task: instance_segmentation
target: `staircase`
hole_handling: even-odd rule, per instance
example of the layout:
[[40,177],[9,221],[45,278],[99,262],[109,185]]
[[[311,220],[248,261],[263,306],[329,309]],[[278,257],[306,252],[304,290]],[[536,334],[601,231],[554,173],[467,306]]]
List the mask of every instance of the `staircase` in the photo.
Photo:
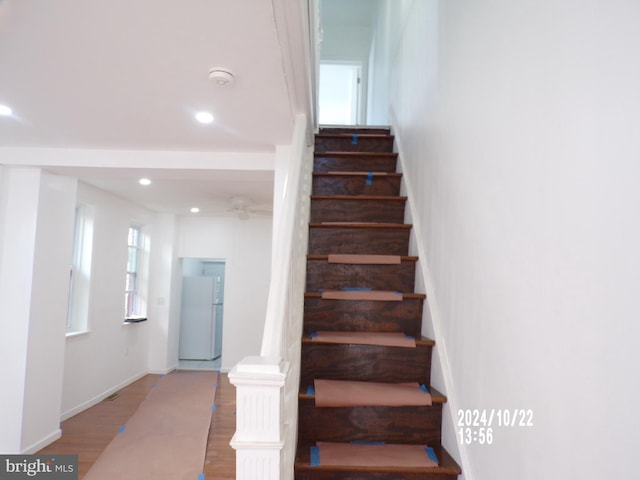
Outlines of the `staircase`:
[[[396,173],[397,154],[392,153],[394,139],[387,129],[350,129],[322,128],[315,141],[314,168],[310,220],[299,398],[298,445],[295,464],[295,480],[454,480],[462,471],[441,445],[442,407],[447,397],[429,386],[433,341],[421,336],[422,309],[425,295],[413,292],[417,257],[408,256],[410,225],[404,224],[405,197],[400,196],[401,174]],[[411,399],[405,399],[400,392],[409,392]],[[404,456],[396,460],[396,453]]]

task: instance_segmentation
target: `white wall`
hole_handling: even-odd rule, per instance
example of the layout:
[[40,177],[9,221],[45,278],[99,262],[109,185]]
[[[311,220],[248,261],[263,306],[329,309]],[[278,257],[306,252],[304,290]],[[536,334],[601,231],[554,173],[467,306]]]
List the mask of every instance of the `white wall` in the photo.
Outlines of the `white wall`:
[[272,222],[270,217],[252,217],[247,220],[240,220],[235,217],[180,217],[178,256],[183,257],[224,259],[226,261],[222,359],[222,370],[228,371],[245,356],[259,355],[264,323],[269,286],[272,233]]
[[181,275],[177,252],[178,229],[176,216],[172,214],[157,214],[152,231],[152,246],[150,254],[149,288],[150,296],[148,304],[148,314],[149,322],[147,326],[149,338],[149,372],[166,374],[178,365],[178,355],[177,351],[178,339],[180,296],[175,293],[180,293],[181,281]]
[[3,405],[1,411],[0,451],[7,453],[33,452],[61,436],[59,428],[68,286],[76,186],[75,180],[47,174],[36,168],[9,168],[4,170],[4,180],[0,204],[4,207],[0,213],[3,234],[0,252],[2,259],[0,267],[0,360],[7,368],[3,380]]
[[[486,0],[392,1],[391,108],[410,187],[415,195],[416,219],[423,237],[418,239],[428,268],[426,281],[446,375],[435,382],[451,384],[448,393],[458,409],[532,409],[534,427],[495,428],[492,446],[471,445],[467,449],[466,476],[467,480],[635,478],[640,389],[635,354],[640,331],[636,306],[640,281],[640,223],[636,220],[640,197],[640,137],[636,132],[640,121],[640,58],[635,47],[640,43],[640,3],[618,0],[606,2]],[[445,442],[455,447],[456,440],[450,426],[445,427]]]
[[[64,418],[76,413],[100,400],[109,393],[116,390],[147,373],[149,350],[148,345],[149,323],[124,324],[124,285],[127,256],[127,231],[132,222],[143,225],[152,233],[154,216],[151,212],[81,182],[78,191],[78,202],[91,205],[95,214],[89,314],[89,333],[67,338],[66,344],[64,382],[62,410]],[[166,312],[163,312],[163,322],[167,322]],[[156,312],[158,296],[154,296]]]

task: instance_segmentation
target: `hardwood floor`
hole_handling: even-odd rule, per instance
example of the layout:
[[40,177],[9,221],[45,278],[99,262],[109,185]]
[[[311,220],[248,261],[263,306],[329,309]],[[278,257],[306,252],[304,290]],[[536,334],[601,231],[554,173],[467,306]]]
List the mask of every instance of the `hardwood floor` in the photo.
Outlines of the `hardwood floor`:
[[[112,400],[106,400],[63,422],[61,426],[62,435],[60,439],[38,452],[38,454],[78,454],[79,479],[82,480],[95,461],[117,433],[119,428],[133,415],[152,387],[159,375],[147,375],[119,391],[118,397]],[[212,417],[207,446],[204,469],[205,479],[228,480],[235,480],[235,451],[228,445],[235,430],[235,389],[229,382],[227,374],[221,373],[219,377],[215,400],[216,408],[212,413]]]

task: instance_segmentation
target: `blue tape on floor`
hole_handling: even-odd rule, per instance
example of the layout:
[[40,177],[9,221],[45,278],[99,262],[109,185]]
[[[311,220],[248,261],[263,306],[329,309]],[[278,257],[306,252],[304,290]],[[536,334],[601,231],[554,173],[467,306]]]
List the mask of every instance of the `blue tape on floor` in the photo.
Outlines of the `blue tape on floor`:
[[352,137],[352,144],[355,145],[358,143],[358,134],[353,134]]
[[217,384],[216,382],[214,385],[215,388],[218,388],[219,386],[218,382]]
[[438,461],[438,459],[432,447],[426,447],[425,450],[426,453],[430,460],[431,460],[436,463],[440,463]]
[[306,393],[307,396],[314,396],[315,394],[315,389],[313,385],[309,385],[311,386],[308,386]]
[[310,466],[315,467],[320,465],[320,456],[319,447],[315,446],[311,446],[313,447],[310,447]]
[[204,473],[200,473],[198,476],[198,479],[196,480],[205,480],[205,475]]
[[423,384],[421,384],[420,387],[420,389],[424,392],[428,394],[430,393],[426,386]]
[[365,183],[366,186],[370,186],[372,185],[373,177],[373,172],[368,172],[367,177]]
[[212,411],[214,411],[218,408],[217,407],[216,405],[212,405],[211,408]]
[[126,427],[126,425],[123,425],[123,427],[122,425],[118,431],[118,433],[121,433],[125,431]]
[[155,384],[151,384],[153,385],[150,387],[155,388],[157,387],[157,384],[153,383]]

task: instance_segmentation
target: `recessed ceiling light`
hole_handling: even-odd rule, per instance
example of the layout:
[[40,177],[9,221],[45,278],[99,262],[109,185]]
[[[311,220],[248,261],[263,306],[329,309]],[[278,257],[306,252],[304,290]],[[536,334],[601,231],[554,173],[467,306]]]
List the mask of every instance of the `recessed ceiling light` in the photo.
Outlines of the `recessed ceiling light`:
[[142,178],[139,180],[139,184],[145,186],[149,185],[151,184],[151,180],[147,178]]
[[197,207],[193,207],[190,209],[191,213],[197,213],[201,210]]
[[5,105],[0,104],[0,115],[5,116],[10,116],[12,113],[12,109],[9,107]]
[[205,112],[198,112],[195,116],[196,120],[202,123],[207,124],[212,123],[214,119],[213,115],[211,113]]

